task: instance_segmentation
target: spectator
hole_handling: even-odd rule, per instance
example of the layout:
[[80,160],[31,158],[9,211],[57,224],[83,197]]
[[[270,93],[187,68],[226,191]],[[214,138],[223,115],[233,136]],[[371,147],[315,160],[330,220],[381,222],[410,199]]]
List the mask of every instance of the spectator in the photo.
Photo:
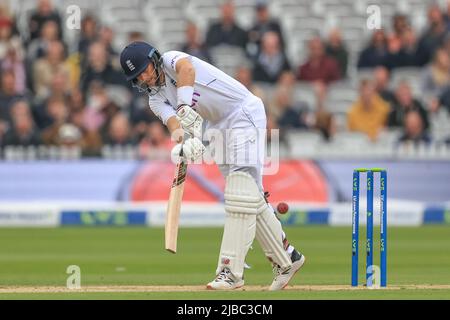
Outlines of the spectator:
[[37,125],[41,129],[46,127],[52,122],[49,118],[47,112],[47,105],[49,100],[56,99],[65,101],[69,101],[70,93],[67,86],[68,80],[68,74],[64,71],[58,71],[51,80],[51,84],[48,93],[43,97],[35,99],[33,111],[34,118]]
[[265,101],[266,97],[265,93],[261,87],[257,85],[253,82],[252,73],[252,71],[246,66],[242,66],[237,69],[235,78],[240,82],[251,92],[256,96]]
[[79,88],[75,88],[69,93],[68,100],[69,108],[74,111],[77,110],[84,109],[86,105],[85,98],[85,97]]
[[[287,92],[289,92],[293,95],[297,81],[295,73],[291,70],[287,70],[287,71],[282,72],[279,78],[275,88],[282,87],[286,88]],[[271,99],[274,93],[273,91],[273,87],[269,90],[266,89],[264,92],[266,96],[266,100]],[[305,107],[307,109],[310,107],[305,103],[307,102],[301,102]],[[270,103],[267,103],[265,107],[270,106]]]
[[143,32],[137,31],[132,31],[128,33],[128,43],[131,43],[137,41],[145,41],[145,39],[142,33]]
[[21,94],[23,94],[27,91],[26,86],[26,74],[25,65],[23,59],[23,52],[20,44],[18,47],[13,44],[11,44],[7,51],[6,55],[3,60],[0,61],[0,67],[1,71],[0,72],[11,71],[14,73],[15,81],[15,91]]
[[283,34],[282,29],[279,22],[275,19],[271,18],[267,4],[266,0],[259,0],[255,6],[256,12],[256,20],[254,24],[250,29],[248,33],[247,53],[253,58],[259,54],[261,45],[262,38],[265,33],[271,31],[277,33],[280,41],[280,45],[284,53],[285,43]]
[[87,157],[97,157],[101,155],[101,151],[102,143],[101,137],[96,130],[92,130],[87,126],[85,109],[76,109],[71,112],[70,117],[70,123],[77,127],[80,131],[81,135],[81,141],[80,145],[82,150],[82,156]]
[[447,0],[447,4],[446,8],[445,19],[447,26],[447,31],[450,31],[450,1]]
[[318,37],[313,37],[309,42],[309,54],[308,59],[305,64],[301,65],[298,70],[297,79],[303,81],[320,81],[328,84],[341,78],[341,76],[338,63],[335,59],[326,55],[325,52],[324,46],[321,39]]
[[395,102],[395,97],[394,93],[389,89],[390,71],[385,67],[383,66],[379,66],[374,69],[374,84],[376,93],[392,107]]
[[74,147],[82,149],[81,148],[83,143],[82,138],[82,134],[80,130],[77,126],[74,125],[69,123],[65,123],[59,127],[55,141],[55,145],[62,147]]
[[69,76],[70,76],[68,80],[70,89],[71,91],[76,90],[79,88],[80,81],[81,75],[80,61],[80,57],[78,53],[75,52],[68,55],[65,61],[65,65],[67,66],[69,72]]
[[163,159],[165,160],[170,159],[170,151],[174,145],[174,141],[171,141],[170,137],[162,124],[158,121],[154,121],[147,126],[146,134],[139,144],[139,157],[146,159]]
[[2,119],[5,121],[10,121],[10,111],[12,103],[19,98],[25,97],[17,91],[15,83],[15,75],[13,71],[9,70],[4,70],[1,75],[0,100],[0,120]]
[[[13,33],[13,29],[15,29],[14,24],[15,26],[14,18],[11,12],[9,4],[9,1],[2,1],[4,0],[0,1],[0,28],[6,27],[7,26],[11,27],[11,32],[10,30],[11,35]],[[17,30],[14,30],[14,34],[15,32]]]
[[[275,118],[272,114],[268,113],[267,116],[267,129],[268,133],[275,129],[279,129],[278,125]],[[270,140],[271,135],[267,134],[267,138],[269,142]]]
[[49,89],[49,96],[54,97],[56,97],[65,101],[68,101],[71,94],[70,88],[68,85],[69,77],[68,73],[64,70],[59,70],[61,71],[56,72],[51,80]]
[[421,115],[425,129],[429,129],[429,122],[428,115],[425,109],[421,103],[416,99],[414,99],[412,94],[411,89],[408,83],[403,80],[398,86],[395,93],[396,97],[396,102],[393,107],[389,115],[388,122],[389,127],[403,127],[406,114],[409,111],[417,111]]
[[103,137],[107,134],[103,132],[107,129],[103,129],[108,126],[108,121],[106,113],[104,111],[107,107],[110,102],[111,102],[108,96],[105,88],[101,82],[94,81],[91,85],[87,95],[86,108],[85,114],[86,121],[86,125],[89,130],[97,131],[101,131],[102,137]]
[[14,20],[9,11],[8,7],[3,2],[0,6],[0,60],[4,59],[11,47],[13,47],[18,50],[21,55],[23,55],[23,50],[21,41],[20,37],[14,34]]
[[327,86],[322,82],[315,82],[313,86],[314,93],[315,95],[316,105],[315,109],[321,111],[326,109],[325,102],[326,102],[327,94]]
[[118,53],[114,48],[114,41],[115,35],[114,30],[110,27],[105,25],[100,28],[98,37],[98,41],[104,45],[108,53],[108,58],[110,61],[114,69],[117,70],[120,68],[119,54]]
[[340,74],[344,79],[347,75],[348,58],[349,54],[347,49],[342,39],[341,33],[339,29],[333,29],[329,34],[327,43],[326,44],[326,54],[329,56],[334,58],[337,62],[339,66]]
[[442,12],[437,4],[432,4],[428,9],[428,28],[422,35],[419,41],[417,54],[418,56],[418,64],[421,66],[426,65],[432,58],[436,50],[442,45],[447,34],[447,26]]
[[278,34],[274,32],[266,32],[262,39],[262,49],[255,62],[253,70],[253,77],[254,81],[268,82],[273,84],[277,82],[281,74],[285,71],[290,70],[290,65],[286,56],[281,49]]
[[422,89],[425,91],[430,93],[435,96],[440,96],[444,92],[446,88],[450,86],[450,57],[445,49],[439,48],[435,53],[433,59],[431,63],[424,71],[422,79]]
[[124,75],[113,68],[109,59],[107,50],[103,44],[99,42],[94,42],[89,48],[87,69],[83,74],[81,78],[81,90],[86,93],[92,81],[97,81],[104,84],[114,84],[123,86],[128,88],[130,86],[126,83]]
[[8,123],[0,118],[0,150],[1,148],[4,135],[7,131],[9,127],[9,123]]
[[372,141],[376,140],[380,132],[385,127],[388,114],[389,114],[389,106],[375,91],[373,84],[368,80],[362,80],[360,86],[358,99],[351,107],[347,115],[347,121],[349,130],[365,133]]
[[95,42],[98,36],[98,31],[97,22],[94,16],[88,13],[81,21],[81,27],[80,38],[78,44],[78,51],[81,57],[81,68],[84,70],[87,64],[86,57],[88,53],[88,50],[91,44]]
[[442,96],[438,97],[437,105],[434,111],[437,111],[438,108],[442,106],[443,107],[450,113],[450,87],[449,87],[440,95]]
[[31,13],[31,16],[29,22],[30,40],[33,40],[39,37],[44,24],[49,21],[53,21],[56,25],[58,30],[58,40],[62,40],[62,25],[61,18],[57,10],[54,8],[51,0],[38,0],[37,9]]
[[[69,70],[65,62],[65,55],[64,48],[61,42],[57,41],[49,42],[45,57],[36,61],[33,66],[33,84],[37,98],[44,98],[49,95],[52,79],[59,73],[65,73],[69,80]],[[66,90],[70,90],[70,81],[65,82]]]
[[237,25],[235,21],[235,9],[234,5],[232,1],[226,1],[221,7],[221,19],[219,22],[212,24],[207,32],[206,40],[206,44],[209,48],[223,44],[227,45],[240,47],[244,50],[247,42],[247,36],[246,32]]
[[331,141],[336,133],[337,129],[336,126],[336,122],[334,117],[333,114],[327,111],[322,109],[323,110],[318,110],[315,115],[315,121],[314,128],[320,132],[325,140],[326,141]]
[[299,110],[300,108],[293,103],[292,98],[292,92],[284,87],[278,87],[275,93],[275,98],[274,105],[272,111],[277,123],[278,127],[282,129],[299,129],[306,128],[305,116],[303,110]]
[[41,144],[41,141],[38,130],[35,128],[29,107],[28,103],[24,100],[18,100],[13,104],[11,108],[11,112],[10,116],[12,120],[12,125],[9,130],[5,134],[2,143],[3,147],[8,146],[36,146]]
[[[104,89],[106,90],[107,102],[101,109],[101,113],[104,120],[103,124],[100,130],[102,137],[106,137],[109,133],[112,121],[115,116],[120,113],[124,113],[125,114],[123,109],[125,106],[119,98],[118,99],[116,93],[113,88],[107,87]],[[133,141],[137,140],[135,135],[130,125],[131,134]],[[127,113],[127,122],[129,122]],[[147,106],[148,108],[148,103]]]
[[392,24],[393,32],[387,37],[389,53],[393,54],[397,54],[400,50],[403,44],[403,40],[404,34],[410,28],[410,24],[406,15],[400,14],[395,14],[392,19]]
[[443,47],[446,51],[449,56],[450,56],[450,32],[449,32],[446,37],[444,41]]
[[130,125],[128,119],[124,113],[118,112],[113,116],[108,129],[108,133],[105,139],[105,144],[113,146],[119,145],[120,146],[133,145],[137,142],[132,137]]
[[43,142],[47,145],[59,145],[58,137],[60,128],[67,122],[69,114],[67,105],[66,105],[64,100],[57,98],[51,98],[47,103],[46,107],[46,111],[48,118],[48,123],[46,127],[42,133],[42,138]]
[[45,23],[42,27],[40,37],[36,38],[29,44],[27,52],[27,57],[28,61],[32,62],[35,60],[44,56],[48,49],[49,44],[52,42],[59,41],[58,29],[57,24],[53,21],[49,21]]
[[296,79],[295,73],[291,70],[286,70],[288,71],[284,71],[280,76],[277,85],[280,86],[284,86],[290,89],[293,89],[295,85],[297,80]]
[[112,28],[104,25],[104,26],[100,27],[99,33],[98,36],[98,41],[104,45],[111,58],[118,56],[118,52],[114,49],[113,45],[114,39],[115,34]]
[[410,142],[416,145],[420,143],[424,143],[428,144],[432,141],[430,137],[425,129],[424,123],[421,115],[418,111],[413,110],[406,112],[403,127],[403,133],[399,139],[400,143]]
[[400,50],[397,51],[393,58],[393,63],[392,67],[414,67],[419,65],[417,53],[417,38],[415,32],[412,28],[408,28],[402,33]]
[[148,105],[148,97],[144,95],[140,95],[134,94],[129,107],[129,118],[133,128],[133,134],[140,140],[145,136],[148,124],[154,121],[159,120],[156,116],[151,110]]
[[197,26],[192,22],[188,22],[187,24],[185,33],[186,43],[183,44],[180,50],[205,61],[211,63],[211,57],[208,49],[205,44],[201,41],[199,32]]
[[373,68],[377,66],[384,66],[389,69],[391,68],[392,57],[389,52],[388,47],[387,39],[384,30],[380,29],[375,31],[372,36],[371,42],[360,54],[358,60],[357,69],[366,68]]

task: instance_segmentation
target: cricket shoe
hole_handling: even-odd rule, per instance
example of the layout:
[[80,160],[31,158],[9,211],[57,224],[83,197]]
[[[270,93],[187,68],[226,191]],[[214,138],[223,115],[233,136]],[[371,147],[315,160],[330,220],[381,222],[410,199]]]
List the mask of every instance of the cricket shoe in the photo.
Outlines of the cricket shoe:
[[244,284],[244,280],[242,279],[236,279],[228,268],[225,267],[217,276],[213,281],[207,284],[207,289],[212,290],[231,290],[239,288],[243,286]]
[[295,274],[303,265],[305,262],[305,256],[299,253],[295,248],[291,255],[292,265],[283,269],[277,265],[274,265],[274,271],[275,277],[269,289],[269,290],[273,291],[280,290],[284,289],[288,284],[291,279]]

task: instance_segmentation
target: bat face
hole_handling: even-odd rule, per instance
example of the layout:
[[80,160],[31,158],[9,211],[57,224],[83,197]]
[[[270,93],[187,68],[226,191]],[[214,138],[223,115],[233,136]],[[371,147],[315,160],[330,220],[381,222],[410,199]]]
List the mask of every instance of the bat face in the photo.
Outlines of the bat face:
[[182,197],[184,189],[184,183],[186,178],[187,170],[187,164],[181,156],[176,168],[172,185],[170,193],[169,198],[166,217],[165,236],[165,247],[169,252],[176,253],[177,247],[177,238],[179,223],[179,219]]

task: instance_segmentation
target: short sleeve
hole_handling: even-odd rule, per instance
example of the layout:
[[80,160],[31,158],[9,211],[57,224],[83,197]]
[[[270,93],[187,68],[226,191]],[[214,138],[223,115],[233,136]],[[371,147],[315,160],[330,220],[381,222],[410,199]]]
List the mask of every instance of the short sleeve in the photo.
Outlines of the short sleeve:
[[187,58],[191,59],[191,56],[183,52],[177,51],[169,51],[165,53],[164,53],[162,57],[163,59],[163,63],[164,67],[175,72],[176,70],[176,64],[180,59]]
[[150,108],[155,115],[162,121],[164,125],[167,125],[167,122],[169,118],[176,115],[175,111],[171,105],[164,102],[149,98],[149,104]]

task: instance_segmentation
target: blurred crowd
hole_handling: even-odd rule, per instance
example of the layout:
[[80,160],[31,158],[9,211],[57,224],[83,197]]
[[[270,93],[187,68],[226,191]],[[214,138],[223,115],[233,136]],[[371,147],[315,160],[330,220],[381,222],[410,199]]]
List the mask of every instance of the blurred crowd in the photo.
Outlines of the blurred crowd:
[[[0,2],[0,145],[3,150],[9,146],[78,146],[85,157],[100,157],[105,146],[136,146],[140,157],[145,158],[155,150],[169,150],[173,144],[165,128],[150,111],[146,96],[135,91],[125,80],[119,67],[118,58],[121,48],[114,47],[114,26],[102,25],[94,13],[83,13],[76,50],[70,50],[64,39],[64,24],[61,14],[50,0],[38,0],[28,19],[29,35],[23,35],[18,32],[16,18],[10,11],[6,2]],[[255,94],[264,100],[267,110],[269,128],[316,130],[327,140],[333,139],[336,127],[332,105],[327,105],[327,95],[330,85],[348,79],[349,53],[339,29],[333,29],[325,39],[318,35],[309,39],[307,47],[308,53],[306,60],[295,66],[288,60],[284,35],[280,22],[271,15],[269,8],[264,1],[255,1],[255,22],[248,31],[238,25],[235,18],[235,8],[232,1],[226,1],[220,8],[220,20],[211,23],[203,35],[195,23],[187,22],[185,43],[178,49],[215,64],[211,50],[220,45],[239,47],[252,63],[240,67],[234,76]],[[347,109],[347,130],[366,133],[374,142],[383,129],[398,128],[404,130],[400,141],[431,142],[429,115],[443,109],[450,110],[450,4],[446,12],[436,5],[428,7],[428,25],[420,35],[412,28],[407,15],[398,14],[394,16],[391,27],[374,31],[369,43],[359,54],[356,68],[373,70],[371,76],[359,82],[359,97]],[[422,69],[421,86],[430,98],[426,101],[414,96],[409,83],[405,79],[393,89],[389,86],[391,75],[397,68],[417,67]],[[293,98],[297,83],[310,83],[315,96],[315,106],[310,106]],[[127,41],[146,40],[146,35],[139,32],[130,32]],[[274,94],[268,95],[263,85],[272,85]]]
[[[61,15],[50,0],[39,0],[29,18],[29,35],[27,39],[17,32],[15,17],[11,15],[5,2],[0,7],[0,143],[4,150],[7,146],[53,146],[80,147],[82,156],[89,157],[101,156],[103,146],[138,146],[140,156],[144,157],[153,149],[161,149],[170,150],[172,143],[165,128],[150,111],[145,97],[134,92],[119,68],[118,55],[121,51],[113,46],[114,32],[111,27],[100,24],[97,18],[92,14],[83,15],[78,43],[74,52],[68,52],[68,44],[63,41],[64,28]],[[143,40],[143,34],[131,32],[128,41]]]

